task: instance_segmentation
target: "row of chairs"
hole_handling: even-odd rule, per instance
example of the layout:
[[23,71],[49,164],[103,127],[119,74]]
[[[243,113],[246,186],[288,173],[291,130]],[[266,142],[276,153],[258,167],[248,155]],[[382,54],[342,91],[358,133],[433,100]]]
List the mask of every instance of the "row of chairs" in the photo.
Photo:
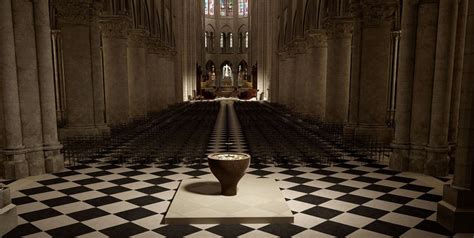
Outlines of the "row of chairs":
[[63,141],[64,147],[63,152],[68,162],[72,165],[103,162],[125,165],[143,164],[160,165],[168,163],[177,164],[184,164],[200,163],[205,156],[209,139],[213,129],[219,108],[218,102],[202,102],[200,103],[193,103],[179,104],[161,112],[153,114],[146,118],[141,118],[126,124],[117,125],[111,128],[110,134],[105,135],[73,137]]

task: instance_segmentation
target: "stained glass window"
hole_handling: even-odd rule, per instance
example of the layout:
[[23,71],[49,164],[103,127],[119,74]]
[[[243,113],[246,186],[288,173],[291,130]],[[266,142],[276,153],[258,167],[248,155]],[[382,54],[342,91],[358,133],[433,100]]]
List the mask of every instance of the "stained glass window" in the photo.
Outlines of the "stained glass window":
[[205,37],[204,42],[205,48],[208,48],[208,32],[206,30],[205,34]]
[[239,16],[248,16],[248,0],[239,0]]
[[248,48],[249,46],[249,32],[244,33],[246,34],[245,37],[245,48]]
[[231,33],[229,33],[229,47],[232,48],[233,48],[233,34]]
[[204,0],[204,9],[205,15],[214,15],[214,0]]
[[225,37],[225,33],[221,33],[220,38],[220,47],[223,49],[225,45],[224,39]]
[[223,16],[232,16],[233,14],[233,0],[220,0],[220,15]]

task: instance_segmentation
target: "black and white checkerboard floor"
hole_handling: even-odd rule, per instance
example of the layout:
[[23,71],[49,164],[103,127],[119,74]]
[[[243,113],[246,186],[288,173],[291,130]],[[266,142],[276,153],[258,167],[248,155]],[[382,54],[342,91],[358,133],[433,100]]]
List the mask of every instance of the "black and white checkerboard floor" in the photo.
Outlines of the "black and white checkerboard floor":
[[[295,217],[295,222],[291,224],[251,224],[165,225],[162,221],[178,187],[181,180],[209,175],[210,171],[206,164],[187,167],[170,165],[157,167],[139,165],[126,168],[108,164],[82,165],[70,168],[64,172],[37,177],[12,183],[13,201],[18,207],[20,225],[5,237],[170,237],[346,237],[445,237],[453,235],[435,222],[437,202],[441,200],[441,189],[443,182],[429,177],[408,173],[401,173],[388,170],[385,165],[375,164],[368,165],[353,159],[349,159],[343,163],[330,167],[317,165],[304,167],[289,165],[281,167],[272,165],[252,165],[246,176],[264,177],[276,179]],[[208,153],[229,151],[234,152],[245,152],[246,148],[244,139],[232,106],[226,106],[224,101],[208,149]],[[439,184],[433,186],[433,180]]]
[[247,148],[245,142],[244,136],[237,118],[236,113],[233,106],[234,100],[222,100],[220,106],[221,106],[216,122],[213,132],[211,136],[207,152],[210,153],[228,152],[232,152],[247,153]]
[[295,223],[286,225],[276,224],[190,225],[165,225],[161,222],[181,180],[210,174],[207,166],[180,167],[176,166],[152,167],[140,166],[124,168],[114,165],[78,166],[61,173],[36,178],[18,191],[13,193],[13,201],[18,207],[20,225],[5,237],[27,236],[32,237],[70,237],[74,236],[87,237],[126,237],[130,236],[143,237],[217,237],[221,236],[230,237],[325,237],[329,236],[370,237],[444,237],[453,235],[441,227],[436,222],[436,205],[441,198],[439,190],[425,185],[423,180],[412,178],[403,173],[394,172],[386,169],[384,165],[362,165],[357,161],[350,161],[336,166],[328,167],[317,166],[311,167],[288,166],[284,167],[267,166],[251,167],[246,176],[261,176],[276,179],[295,216]]

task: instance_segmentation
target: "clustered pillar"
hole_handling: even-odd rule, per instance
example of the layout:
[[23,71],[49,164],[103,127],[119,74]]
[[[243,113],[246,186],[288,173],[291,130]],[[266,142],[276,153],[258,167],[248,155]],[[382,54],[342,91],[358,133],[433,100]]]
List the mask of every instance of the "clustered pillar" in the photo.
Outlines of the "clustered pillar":
[[453,129],[453,120],[459,112],[453,112],[458,104],[460,88],[456,83],[453,88],[453,82],[462,69],[455,69],[456,54],[459,62],[459,54],[464,51],[464,40],[458,40],[465,38],[465,26],[466,16],[465,11],[467,4],[463,4],[464,1],[446,1],[442,0],[439,4],[434,2],[411,2],[404,5],[402,21],[402,30],[400,46],[400,54],[399,77],[397,92],[396,123],[395,137],[392,146],[394,150],[390,160],[390,168],[397,170],[407,170],[437,176],[445,176],[449,173],[450,153],[450,135],[456,134],[457,130]]
[[438,222],[450,230],[457,233],[472,233],[474,230],[472,223],[474,219],[474,156],[473,156],[474,142],[474,75],[474,4],[468,4],[468,1],[462,0],[459,6],[459,15],[458,19],[465,19],[458,22],[465,26],[464,22],[467,20],[467,31],[461,30],[461,34],[465,34],[466,43],[465,47],[463,75],[461,82],[462,91],[460,92],[459,117],[457,135],[457,144],[454,168],[454,176],[452,184],[444,186],[443,199],[438,206]]
[[327,72],[326,111],[325,117],[327,122],[338,123],[346,123],[348,118],[350,78],[351,66],[352,28],[353,27],[352,18],[340,18],[336,19],[330,19],[327,24],[328,32],[328,49],[327,64]]
[[18,0],[20,1],[4,1],[0,3],[1,18],[0,51],[1,96],[2,117],[0,128],[4,128],[5,133],[0,139],[2,150],[0,161],[0,176],[10,179],[15,179],[42,174],[46,172],[59,172],[63,167],[63,160],[59,150],[61,146],[57,138],[56,115],[54,95],[54,89],[51,50],[51,32],[49,22],[49,7],[48,2],[38,1]]

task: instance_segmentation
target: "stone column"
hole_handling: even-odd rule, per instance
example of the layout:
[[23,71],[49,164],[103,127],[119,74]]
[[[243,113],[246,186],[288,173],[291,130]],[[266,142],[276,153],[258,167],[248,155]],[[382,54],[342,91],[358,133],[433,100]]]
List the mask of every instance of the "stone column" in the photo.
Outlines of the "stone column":
[[285,74],[286,75],[285,79],[286,85],[284,90],[286,91],[285,100],[286,100],[286,104],[289,108],[294,109],[295,109],[295,101],[296,93],[295,95],[296,79],[296,49],[292,45],[290,49],[289,49],[286,61]]
[[1,94],[0,101],[2,102],[3,114],[4,142],[3,154],[6,158],[6,162],[0,168],[4,168],[1,174],[7,179],[18,179],[26,177],[29,174],[27,161],[25,159],[22,135],[22,129],[20,111],[20,106],[18,90],[18,84],[17,71],[13,25],[13,21],[11,1],[0,1],[0,84]]
[[100,13],[102,6],[99,2],[92,2],[92,16],[90,26],[90,39],[91,55],[92,75],[93,93],[94,121],[95,127],[99,133],[106,134],[110,133],[110,128],[106,124],[105,99],[103,65],[102,59],[101,38],[101,33],[99,20],[100,18]]
[[103,36],[103,48],[104,68],[107,124],[110,125],[125,123],[129,120],[129,88],[128,81],[127,58],[127,44],[128,30],[131,23],[130,19],[125,16],[105,16],[101,18],[100,25]]
[[41,115],[41,102],[38,78],[38,66],[36,50],[34,17],[33,8],[33,3],[29,0],[19,0],[17,1],[12,1],[13,17],[15,37],[15,44],[17,68],[18,85],[19,89],[21,118],[23,139],[23,143],[27,149],[26,158],[29,168],[29,175],[33,176],[45,173],[45,165],[43,147],[43,141]]
[[433,97],[431,111],[431,124],[429,142],[427,149],[427,161],[425,165],[426,173],[436,176],[443,176],[448,174],[449,162],[448,151],[449,153],[448,138],[452,83],[454,68],[454,61],[456,42],[456,32],[458,9],[458,1],[444,0],[440,0],[439,9],[437,38],[434,81],[433,88]]
[[278,103],[285,105],[287,104],[287,91],[286,93],[287,80],[286,76],[287,66],[286,56],[287,56],[286,52],[281,52],[277,55],[279,55],[279,72],[278,95]]
[[310,66],[304,62],[308,59],[305,57],[308,53],[307,51],[306,44],[303,39],[299,39],[296,43],[296,51],[295,72],[294,76],[295,83],[295,87],[292,89],[295,93],[295,108],[297,112],[304,113],[305,111],[305,102],[306,86],[305,88],[307,78],[305,77],[305,73],[309,70],[304,66]]
[[129,32],[128,45],[128,73],[129,95],[129,99],[130,111],[129,113],[131,118],[135,118],[144,117],[146,114],[146,48],[146,33],[144,30],[134,29]]
[[81,135],[98,135],[109,130],[105,125],[104,110],[105,110],[101,51],[100,44],[100,31],[98,27],[98,18],[99,10],[97,5],[82,1],[64,0],[54,1],[54,7],[58,21],[62,40],[62,46],[64,71],[66,114],[65,127],[59,130],[60,138]]
[[324,120],[325,116],[326,109],[327,65],[327,60],[328,56],[327,47],[327,36],[326,32],[320,31],[315,31],[311,32],[308,32],[307,36],[309,44],[310,64],[309,70],[311,74],[308,88],[309,92],[308,93],[310,100],[309,108],[308,109],[310,114]]
[[158,42],[158,39],[151,37],[147,39],[147,49],[146,72],[146,83],[147,87],[146,91],[147,101],[147,113],[157,112],[162,109],[159,108],[159,104],[157,100],[159,93],[159,89],[158,80],[162,76],[158,74],[158,55],[156,43]]
[[42,129],[44,152],[46,167],[46,172],[51,173],[58,172],[64,168],[64,159],[60,151],[62,147],[58,140],[56,114],[55,97],[53,71],[53,66],[51,40],[50,18],[49,11],[49,3],[46,1],[34,1],[34,14],[37,51],[38,73],[39,79],[42,125]]
[[469,6],[461,1],[461,5],[460,12],[464,12],[465,8],[469,7],[468,18],[468,24],[466,35],[466,43],[464,59],[463,76],[461,88],[458,134],[458,143],[456,151],[456,155],[453,184],[444,186],[443,199],[438,205],[438,222],[450,230],[455,233],[473,233],[474,229],[472,222],[474,219],[474,159],[473,155],[474,147],[474,53],[474,5],[469,4]]
[[352,69],[356,76],[352,78],[351,99],[351,113],[350,122],[351,126],[355,128],[355,133],[360,134],[366,134],[377,136],[379,140],[391,141],[393,132],[387,126],[386,122],[389,94],[390,71],[391,59],[391,35],[394,19],[399,1],[393,0],[361,0],[360,4],[357,8],[359,20],[355,45],[358,48],[355,55],[358,59],[354,61]]
[[390,159],[390,168],[395,170],[402,171],[408,170],[409,166],[410,132],[413,86],[414,77],[415,55],[416,45],[418,4],[413,1],[407,1],[403,6],[403,14],[401,27],[402,31],[400,43],[398,78],[396,106],[395,121],[395,136],[392,144],[393,152]]
[[328,33],[328,40],[327,73],[326,112],[326,121],[330,122],[341,123],[347,122],[348,117],[350,82],[352,31],[353,23],[351,18],[338,18],[329,20],[327,25]]
[[456,34],[456,44],[454,69],[452,90],[450,110],[450,123],[449,130],[448,141],[450,148],[450,169],[454,162],[456,145],[458,140],[457,135],[458,124],[459,118],[459,111],[461,91],[461,86],[463,74],[464,53],[465,49],[466,27],[467,23],[468,7],[468,0],[460,0],[458,19]]

